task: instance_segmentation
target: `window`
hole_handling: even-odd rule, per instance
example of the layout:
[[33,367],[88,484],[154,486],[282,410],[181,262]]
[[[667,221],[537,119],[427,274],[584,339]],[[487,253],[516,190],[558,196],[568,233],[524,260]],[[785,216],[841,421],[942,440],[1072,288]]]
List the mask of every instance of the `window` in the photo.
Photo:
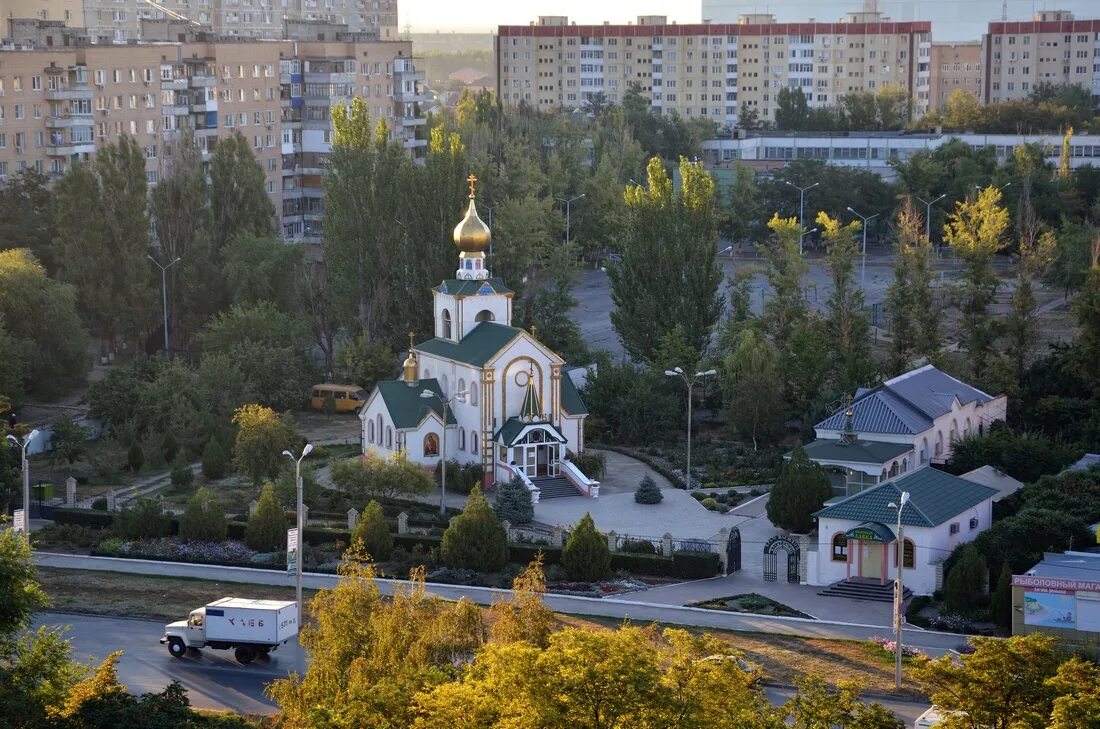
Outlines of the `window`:
[[375,439],[375,429],[373,420],[369,420],[367,427],[367,441],[373,443]]
[[392,427],[388,426],[386,427],[385,448],[392,448],[393,440],[393,434]]
[[466,448],[466,430],[463,428],[459,428],[459,449],[465,452]]
[[[425,435],[423,442],[423,453],[424,457],[435,457],[439,455],[439,437],[434,433],[429,433]],[[387,445],[388,447],[389,433],[387,429]]]
[[977,529],[980,520],[976,517],[974,517],[969,520],[969,527],[971,531]]
[[468,397],[468,401],[470,405],[475,406],[478,404],[478,387],[476,381],[471,381],[470,385],[470,389]]
[[949,529],[949,535],[955,535],[959,533],[960,529],[959,523],[951,523]]
[[478,454],[478,436],[476,431],[471,431],[471,453]]
[[836,533],[832,539],[832,561],[837,562],[848,562],[848,544],[846,536],[842,533]]
[[451,315],[448,309],[443,309],[441,318],[442,324],[442,338],[450,339],[452,336],[452,328]]
[[[903,567],[906,569],[913,569],[915,566],[915,547],[913,542],[909,539],[904,539]],[[894,554],[894,566],[897,567],[897,552],[896,543],[895,541]]]

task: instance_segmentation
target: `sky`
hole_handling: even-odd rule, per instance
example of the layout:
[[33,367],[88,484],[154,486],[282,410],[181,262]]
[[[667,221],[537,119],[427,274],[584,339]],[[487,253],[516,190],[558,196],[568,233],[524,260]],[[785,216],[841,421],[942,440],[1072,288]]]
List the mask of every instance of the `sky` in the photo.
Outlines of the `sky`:
[[[663,15],[681,23],[695,23],[701,20],[702,0],[399,0],[399,13],[402,30],[408,22],[414,32],[445,30],[488,31],[500,24],[526,25],[540,15],[565,15],[579,24],[597,24],[606,21],[616,24],[634,21],[638,15]],[[894,20],[926,19],[933,21],[933,40],[954,40],[979,39],[989,20],[997,20],[1001,17],[1002,0],[879,0],[879,10]],[[832,21],[862,7],[862,0],[851,0],[847,2],[795,0],[773,0],[769,2],[746,2],[739,0],[707,0],[708,7],[723,7],[732,20],[742,13],[765,12],[776,15],[779,22],[805,20],[812,17],[820,21]],[[1028,20],[1036,9],[1064,9],[1073,12],[1077,18],[1100,18],[1100,3],[1095,0],[1008,0],[1008,16],[1010,20]]]

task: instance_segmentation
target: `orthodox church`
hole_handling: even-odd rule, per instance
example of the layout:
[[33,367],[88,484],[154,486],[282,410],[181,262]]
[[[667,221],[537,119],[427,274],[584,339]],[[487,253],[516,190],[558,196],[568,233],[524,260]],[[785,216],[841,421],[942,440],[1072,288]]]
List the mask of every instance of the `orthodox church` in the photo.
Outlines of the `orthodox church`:
[[530,332],[511,326],[514,293],[488,271],[485,259],[492,233],[479,216],[475,204],[475,178],[471,175],[468,210],[452,237],[460,255],[455,276],[434,288],[434,337],[415,345],[412,332],[401,380],[379,381],[360,411],[364,452],[373,451],[384,456],[404,451],[408,459],[433,470],[442,458],[483,466],[486,486],[519,476],[538,500],[539,495],[598,495],[598,483],[585,477],[568,459],[583,450],[583,426],[587,411],[561,357],[536,339],[534,326]]

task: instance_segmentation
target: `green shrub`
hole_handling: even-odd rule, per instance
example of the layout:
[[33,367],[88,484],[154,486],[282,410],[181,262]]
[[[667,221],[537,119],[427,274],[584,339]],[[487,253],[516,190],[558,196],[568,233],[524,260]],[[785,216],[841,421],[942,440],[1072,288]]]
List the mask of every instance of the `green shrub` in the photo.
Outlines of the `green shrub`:
[[986,560],[973,544],[965,544],[962,549],[956,562],[948,574],[944,586],[945,603],[950,609],[961,612],[968,612],[977,607],[979,598],[985,596],[985,584],[988,576]]
[[474,487],[461,514],[454,519],[444,532],[441,545],[441,557],[446,566],[454,568],[467,568],[485,572],[494,572],[502,568],[508,561],[509,553],[505,531],[479,488]]
[[391,556],[394,545],[393,536],[380,504],[373,499],[363,511],[352,537],[353,541],[361,540],[365,550],[376,562],[387,561]]
[[501,521],[507,521],[514,525],[530,524],[534,517],[534,508],[530,491],[519,477],[514,477],[508,481],[501,483],[497,488],[495,499],[495,510],[498,517]]
[[165,432],[161,445],[161,452],[165,463],[174,463],[176,457],[179,452],[179,446],[172,432]]
[[183,488],[191,485],[194,480],[194,474],[191,469],[190,464],[181,456],[173,463],[171,473],[171,482],[173,486]]
[[189,500],[180,521],[179,528],[179,538],[186,540],[218,542],[225,540],[228,532],[228,523],[222,507],[216,500],[212,492],[205,488],[200,488]]
[[102,509],[94,509],[59,508],[54,510],[54,523],[59,524],[82,526],[99,529],[110,527],[113,523],[116,515],[106,512],[106,501],[104,497]]
[[164,537],[169,535],[171,530],[170,516],[164,513],[161,500],[157,498],[138,498],[127,503],[115,516],[113,523],[113,530],[115,535],[124,539],[135,539]]
[[718,510],[718,502],[712,497],[706,497],[699,503],[703,506],[709,510],[715,511]]
[[606,458],[604,454],[591,451],[588,451],[574,455],[570,460],[587,478],[594,480],[600,480],[604,478],[606,471]]
[[[448,460],[447,465],[447,491],[452,493],[469,494],[474,486],[480,486],[484,476],[484,469],[479,463],[460,464],[455,460]],[[437,464],[434,474],[434,479],[437,486],[440,484],[442,475],[442,464]]]
[[143,451],[139,443],[135,441],[132,444],[127,455],[127,468],[133,473],[139,472],[144,464],[145,459]]
[[213,436],[207,441],[202,454],[202,473],[209,480],[217,480],[223,478],[227,474],[229,459],[228,453],[217,437]]
[[645,504],[655,504],[660,503],[663,499],[663,495],[659,487],[651,476],[647,475],[641,481],[634,494],[634,499],[636,503]]
[[827,499],[832,498],[832,487],[828,476],[822,467],[808,458],[801,445],[796,445],[789,460],[785,464],[771,492],[766,508],[768,519],[775,525],[790,532],[807,533],[814,527],[813,513],[821,509]]
[[619,547],[620,552],[635,554],[658,554],[660,550],[649,540],[641,540],[625,539]]
[[994,590],[990,599],[990,613],[995,623],[1003,629],[1011,629],[1012,615],[1012,569],[1008,562],[1004,562]]
[[673,552],[672,563],[672,575],[690,579],[700,579],[714,576],[720,572],[721,566],[719,555],[714,552],[706,552],[680,550]]
[[586,581],[600,580],[610,575],[611,557],[605,536],[596,530],[592,517],[587,512],[571,532],[562,552],[562,564],[568,576],[572,579]]
[[107,497],[96,497],[92,502],[92,509],[106,512],[108,506]]
[[248,519],[247,527],[244,533],[244,540],[246,545],[259,552],[273,552],[284,548],[287,528],[287,518],[275,496],[274,489],[271,484],[265,484],[262,488],[256,509]]

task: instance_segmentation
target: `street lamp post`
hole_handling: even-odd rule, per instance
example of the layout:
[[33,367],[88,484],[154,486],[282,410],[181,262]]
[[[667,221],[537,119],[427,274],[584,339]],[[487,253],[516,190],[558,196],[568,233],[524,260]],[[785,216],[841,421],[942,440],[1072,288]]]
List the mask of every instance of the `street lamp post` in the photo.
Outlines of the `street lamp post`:
[[[1014,183],[1010,181],[1003,185],[996,188],[998,192],[1002,191]],[[984,189],[981,185],[975,185],[975,190],[980,191]]]
[[900,496],[900,505],[894,502],[888,503],[888,507],[897,510],[896,539],[896,546],[897,568],[895,584],[894,605],[895,637],[895,690],[900,692],[902,677],[902,636],[904,617],[903,611],[904,601],[903,573],[904,565],[904,540],[902,518],[902,512],[910,497],[909,492],[902,492]]
[[862,234],[861,275],[860,277],[861,289],[864,284],[866,262],[867,232],[868,222],[879,215],[878,213],[865,217],[848,205],[847,210],[861,219],[862,225]]
[[180,257],[177,257],[166,265],[163,265],[151,255],[147,254],[147,258],[155,264],[162,271],[162,295],[163,315],[164,337],[164,350],[165,358],[169,359],[169,337],[166,286],[166,276],[167,270],[180,261]]
[[304,522],[303,515],[304,508],[303,501],[303,485],[300,468],[301,461],[312,452],[313,448],[312,444],[306,442],[300,457],[296,458],[291,451],[285,450],[281,453],[295,462],[295,476],[297,496],[296,514],[297,518],[296,561],[296,598],[298,610],[298,628],[301,629],[303,616],[302,593],[303,545]]
[[[816,182],[806,187],[800,187],[790,182],[785,180],[784,183],[794,188],[800,192],[800,204],[799,223],[800,231],[804,229],[804,200],[805,192],[819,185],[820,183]],[[800,255],[801,253],[801,244],[800,242]]]
[[464,390],[455,394],[448,398],[432,390],[425,389],[420,392],[420,397],[424,399],[435,399],[439,401],[443,410],[442,419],[443,423],[440,453],[441,473],[440,514],[446,516],[445,492],[447,468],[446,451],[447,413],[456,400],[464,403],[469,390]]
[[805,231],[800,234],[799,247],[799,251],[800,257],[803,253],[803,247],[804,238],[807,236],[817,232],[818,228],[816,227],[808,231]]
[[567,218],[566,237],[566,243],[570,243],[571,203],[580,199],[586,197],[586,193],[582,193],[582,194],[569,199],[557,198],[557,200],[564,203],[566,207]]
[[946,193],[930,201],[926,201],[918,196],[914,196],[917,200],[926,205],[926,239],[930,244],[930,212],[932,205],[945,198],[946,197]]
[[714,369],[695,373],[690,378],[681,367],[677,366],[672,370],[665,370],[664,375],[671,377],[679,377],[684,381],[687,387],[687,439],[686,462],[686,484],[689,490],[691,487],[691,445],[692,423],[692,393],[694,385],[703,378],[718,374]]
[[29,464],[27,457],[27,448],[38,432],[36,428],[23,437],[21,441],[11,434],[7,435],[7,439],[18,448],[20,448],[21,454],[22,487],[23,493],[23,523],[24,535],[29,541],[30,525],[30,487]]

